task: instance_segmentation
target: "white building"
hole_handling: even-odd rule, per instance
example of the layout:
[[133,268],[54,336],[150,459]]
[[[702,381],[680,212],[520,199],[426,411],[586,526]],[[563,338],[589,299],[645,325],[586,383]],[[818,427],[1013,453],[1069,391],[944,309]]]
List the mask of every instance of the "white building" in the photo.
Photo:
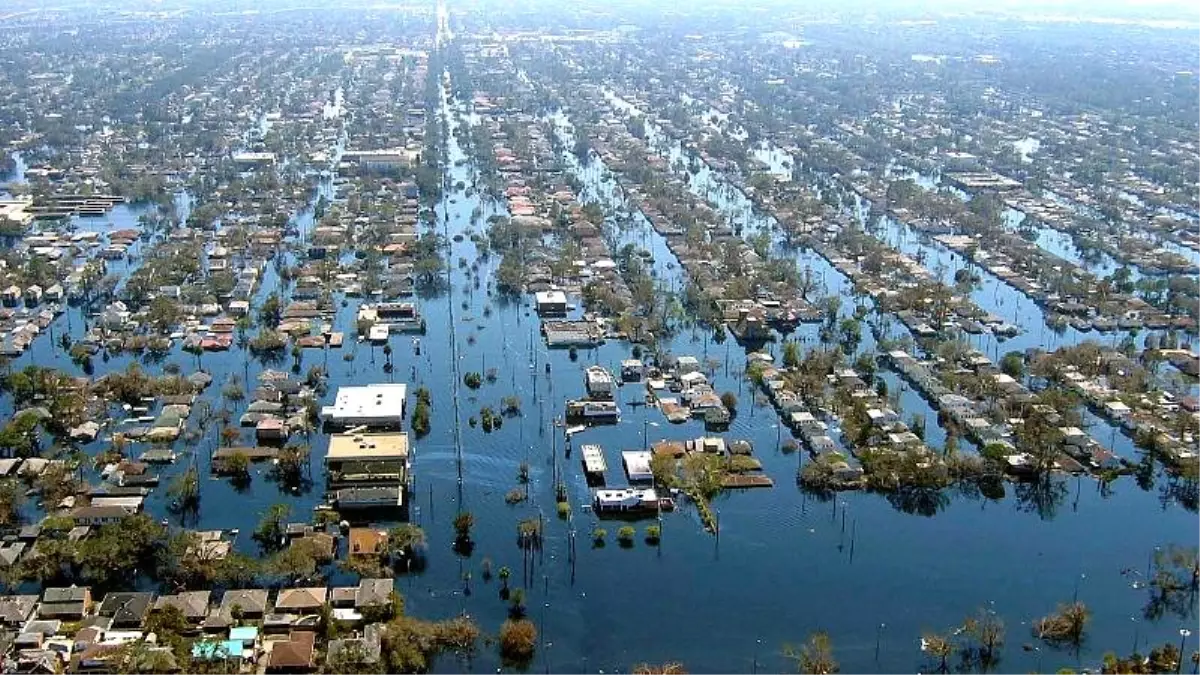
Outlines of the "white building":
[[353,150],[342,152],[341,159],[346,162],[356,163],[364,169],[371,171],[391,171],[411,166],[419,161],[420,154],[416,151],[405,148],[393,148],[391,149],[369,150]]
[[265,152],[240,152],[232,154],[232,158],[235,163],[245,166],[262,165],[271,165],[276,162],[276,158],[273,153]]
[[700,365],[699,361],[696,357],[688,355],[677,357],[676,364],[678,372],[681,375],[700,371]]
[[651,461],[652,453],[648,451],[624,451],[622,454],[622,460],[628,477],[631,482],[648,481],[653,481],[653,474],[651,468]]
[[585,371],[585,386],[588,394],[591,398],[599,400],[612,400],[615,386],[614,379],[610,373],[603,366],[590,366]]
[[382,383],[362,386],[339,387],[334,405],[322,407],[321,418],[331,424],[342,426],[365,426],[375,428],[398,428],[402,425],[405,413],[407,386],[402,383]]
[[565,316],[567,311],[567,300],[564,292],[557,290],[549,290],[535,293],[536,308],[539,315],[546,316]]

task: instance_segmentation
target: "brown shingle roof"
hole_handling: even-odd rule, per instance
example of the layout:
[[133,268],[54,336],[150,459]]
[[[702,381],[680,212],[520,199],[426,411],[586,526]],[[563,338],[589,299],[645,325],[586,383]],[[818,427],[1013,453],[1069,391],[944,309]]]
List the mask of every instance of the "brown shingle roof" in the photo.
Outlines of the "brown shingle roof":
[[313,668],[314,645],[314,634],[310,632],[294,632],[289,635],[289,640],[275,643],[271,651],[267,669],[273,671],[292,671],[309,670]]

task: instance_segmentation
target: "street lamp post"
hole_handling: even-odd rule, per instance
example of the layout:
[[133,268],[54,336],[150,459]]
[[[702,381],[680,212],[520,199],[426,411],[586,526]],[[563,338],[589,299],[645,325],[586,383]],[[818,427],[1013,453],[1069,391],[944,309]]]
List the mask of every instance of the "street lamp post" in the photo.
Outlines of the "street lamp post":
[[759,648],[761,647],[762,639],[756,639],[755,649],[753,654],[752,673],[757,674],[757,670],[758,666],[757,659]]
[[1140,625],[1136,617],[1132,616],[1131,615],[1130,619],[1134,624],[1135,628],[1134,639],[1132,653],[1135,654],[1137,653],[1138,649],[1140,634]]
[[1177,673],[1181,672],[1184,658],[1184,650],[1187,637],[1191,636],[1191,630],[1182,627],[1179,631],[1181,638],[1179,650],[1179,658],[1178,662]]
[[880,623],[877,628],[877,637],[875,649],[875,658],[877,665],[879,660],[880,652],[881,635],[886,626],[886,623]]

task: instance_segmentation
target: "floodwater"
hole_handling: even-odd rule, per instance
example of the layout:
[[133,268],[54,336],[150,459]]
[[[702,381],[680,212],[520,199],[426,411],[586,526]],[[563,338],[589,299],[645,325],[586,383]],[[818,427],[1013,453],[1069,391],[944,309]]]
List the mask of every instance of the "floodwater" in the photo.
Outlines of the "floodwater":
[[[430,388],[433,432],[415,442],[412,518],[429,536],[428,567],[397,579],[411,614],[431,619],[468,613],[494,634],[507,612],[496,581],[482,581],[482,559],[513,569],[512,587],[528,587],[528,614],[539,624],[541,644],[531,671],[621,672],[640,662],[682,661],[691,672],[781,672],[791,667],[782,650],[818,629],[830,632],[843,671],[908,671],[924,666],[918,644],[921,630],[953,627],[981,607],[992,608],[1006,620],[1008,636],[999,670],[1016,671],[1095,663],[1107,649],[1126,651],[1136,629],[1143,643],[1176,640],[1180,626],[1195,625],[1194,615],[1134,623],[1149,598],[1122,570],[1142,570],[1153,547],[1173,543],[1195,545],[1195,515],[1124,478],[1103,495],[1092,480],[1062,480],[1052,499],[1008,486],[1003,500],[948,494],[932,518],[910,512],[920,506],[875,495],[843,494],[823,502],[796,489],[793,478],[803,456],[780,450],[788,434],[770,408],[756,405],[741,373],[745,353],[729,338],[719,345],[705,332],[681,327],[667,350],[711,361],[716,389],[738,394],[738,414],[725,437],[749,439],[776,487],[723,494],[715,500],[722,534],[707,535],[689,505],[664,515],[661,546],[646,545],[641,534],[654,517],[635,522],[639,535],[628,550],[614,540],[622,521],[598,520],[586,508],[589,499],[577,448],[580,443],[599,443],[607,454],[609,485],[624,485],[619,452],[662,439],[692,439],[705,433],[701,422],[670,425],[657,412],[627,404],[641,397],[639,384],[618,390],[624,413],[620,424],[590,428],[574,437],[570,451],[552,420],[563,414],[565,400],[583,395],[583,368],[594,363],[613,367],[632,354],[630,346],[616,341],[577,354],[544,348],[528,298],[509,302],[472,283],[471,269],[453,262],[477,257],[468,235],[504,207],[451,187],[435,214],[450,241],[448,288],[420,297],[428,331],[418,356],[406,336],[392,336],[394,371],[387,375],[381,349],[351,342],[341,350],[305,350],[302,368],[321,363],[330,371],[328,404],[340,385],[397,380]],[[287,502],[294,520],[306,520],[322,494],[320,465],[329,437],[311,434],[316,485],[297,494],[284,493],[256,466],[251,486],[241,493],[224,480],[205,480],[200,515],[191,527],[241,529],[238,549],[254,551],[249,534],[268,505]],[[981,342],[990,355],[1039,343],[1051,348],[1080,336],[1042,331],[1038,308],[993,278],[971,295],[985,308],[1027,327],[1023,335],[1002,345]],[[1082,652],[1020,649],[1032,639],[1028,623],[1077,593],[1095,614]],[[198,365],[215,376],[210,399],[232,375],[250,384],[268,365],[235,346],[227,353],[194,357],[175,348],[167,359],[188,371]],[[749,231],[770,226],[737,189],[700,162],[689,189],[727,200],[722,211]],[[82,337],[84,316],[72,308],[12,368],[35,364],[78,372],[57,342],[63,332]],[[678,281],[681,270],[660,237],[636,214],[624,237],[651,250],[659,276]],[[466,421],[507,395],[520,396],[522,412],[489,434]],[[568,166],[586,184],[582,199],[623,199],[604,166]],[[545,547],[525,561],[515,539],[518,519],[544,517]],[[474,551],[466,558],[451,551],[453,516],[462,508],[475,514]],[[906,252],[926,251],[929,266],[966,264],[891,225],[885,229]],[[796,262],[824,279],[827,293],[845,293],[845,280],[814,252],[795,252]],[[494,647],[482,647],[470,663],[440,657],[434,670],[491,672],[500,667]],[[448,185],[472,182],[477,174],[450,133]],[[207,477],[213,433],[164,473],[164,486],[193,460]],[[529,501],[512,507],[503,502],[523,461],[531,464]],[[555,473],[566,485],[573,511],[569,522],[554,515]],[[136,213],[122,206],[93,226],[112,230],[136,222]],[[359,299],[346,298],[337,309],[336,329],[350,331]],[[461,373],[495,370],[495,379],[473,392],[461,385]],[[151,495],[146,509],[157,518],[167,514],[165,486]],[[256,301],[279,286],[275,265],[267,264]],[[96,361],[97,373],[127,366],[137,358],[127,355]],[[448,100],[442,107],[453,129],[472,120]],[[903,394],[906,413],[933,414],[919,396]],[[593,549],[589,533],[600,523],[609,531],[608,545]],[[496,256],[479,264],[479,276],[486,280],[500,262]],[[311,207],[295,217],[302,236],[312,224]],[[556,132],[569,138],[569,121],[555,115]],[[671,160],[699,161],[674,144]],[[107,445],[101,439],[83,448],[92,455]],[[814,326],[796,331],[814,343]],[[573,532],[577,551],[573,566],[568,555]],[[6,396],[0,414],[12,413]]]

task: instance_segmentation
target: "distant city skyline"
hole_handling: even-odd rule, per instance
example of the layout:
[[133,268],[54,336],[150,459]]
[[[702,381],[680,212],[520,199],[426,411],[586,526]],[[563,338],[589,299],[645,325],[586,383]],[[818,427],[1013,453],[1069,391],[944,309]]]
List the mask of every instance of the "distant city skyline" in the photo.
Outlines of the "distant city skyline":
[[[980,5],[951,0],[853,0],[834,2],[827,0],[712,0],[703,4],[672,2],[573,0],[535,0],[522,3],[521,11],[599,10],[608,15],[636,9],[648,9],[667,14],[700,14],[726,8],[746,10],[758,7],[803,12],[831,12],[837,15],[871,13],[929,16],[934,15],[997,15],[1036,20],[1075,21],[1140,21],[1181,22],[1179,26],[1200,24],[1200,5],[1186,0],[1142,0],[1089,2],[1085,0],[1000,0]],[[432,0],[390,2],[374,0],[344,0],[317,4],[304,0],[138,0],[132,2],[107,1],[82,3],[39,0],[13,0],[0,15],[0,21],[33,11],[104,11],[137,12],[189,10],[215,12],[258,12],[345,7],[389,9],[435,10],[436,3]],[[513,9],[508,1],[488,0],[467,0],[449,3],[452,10],[460,7]]]

